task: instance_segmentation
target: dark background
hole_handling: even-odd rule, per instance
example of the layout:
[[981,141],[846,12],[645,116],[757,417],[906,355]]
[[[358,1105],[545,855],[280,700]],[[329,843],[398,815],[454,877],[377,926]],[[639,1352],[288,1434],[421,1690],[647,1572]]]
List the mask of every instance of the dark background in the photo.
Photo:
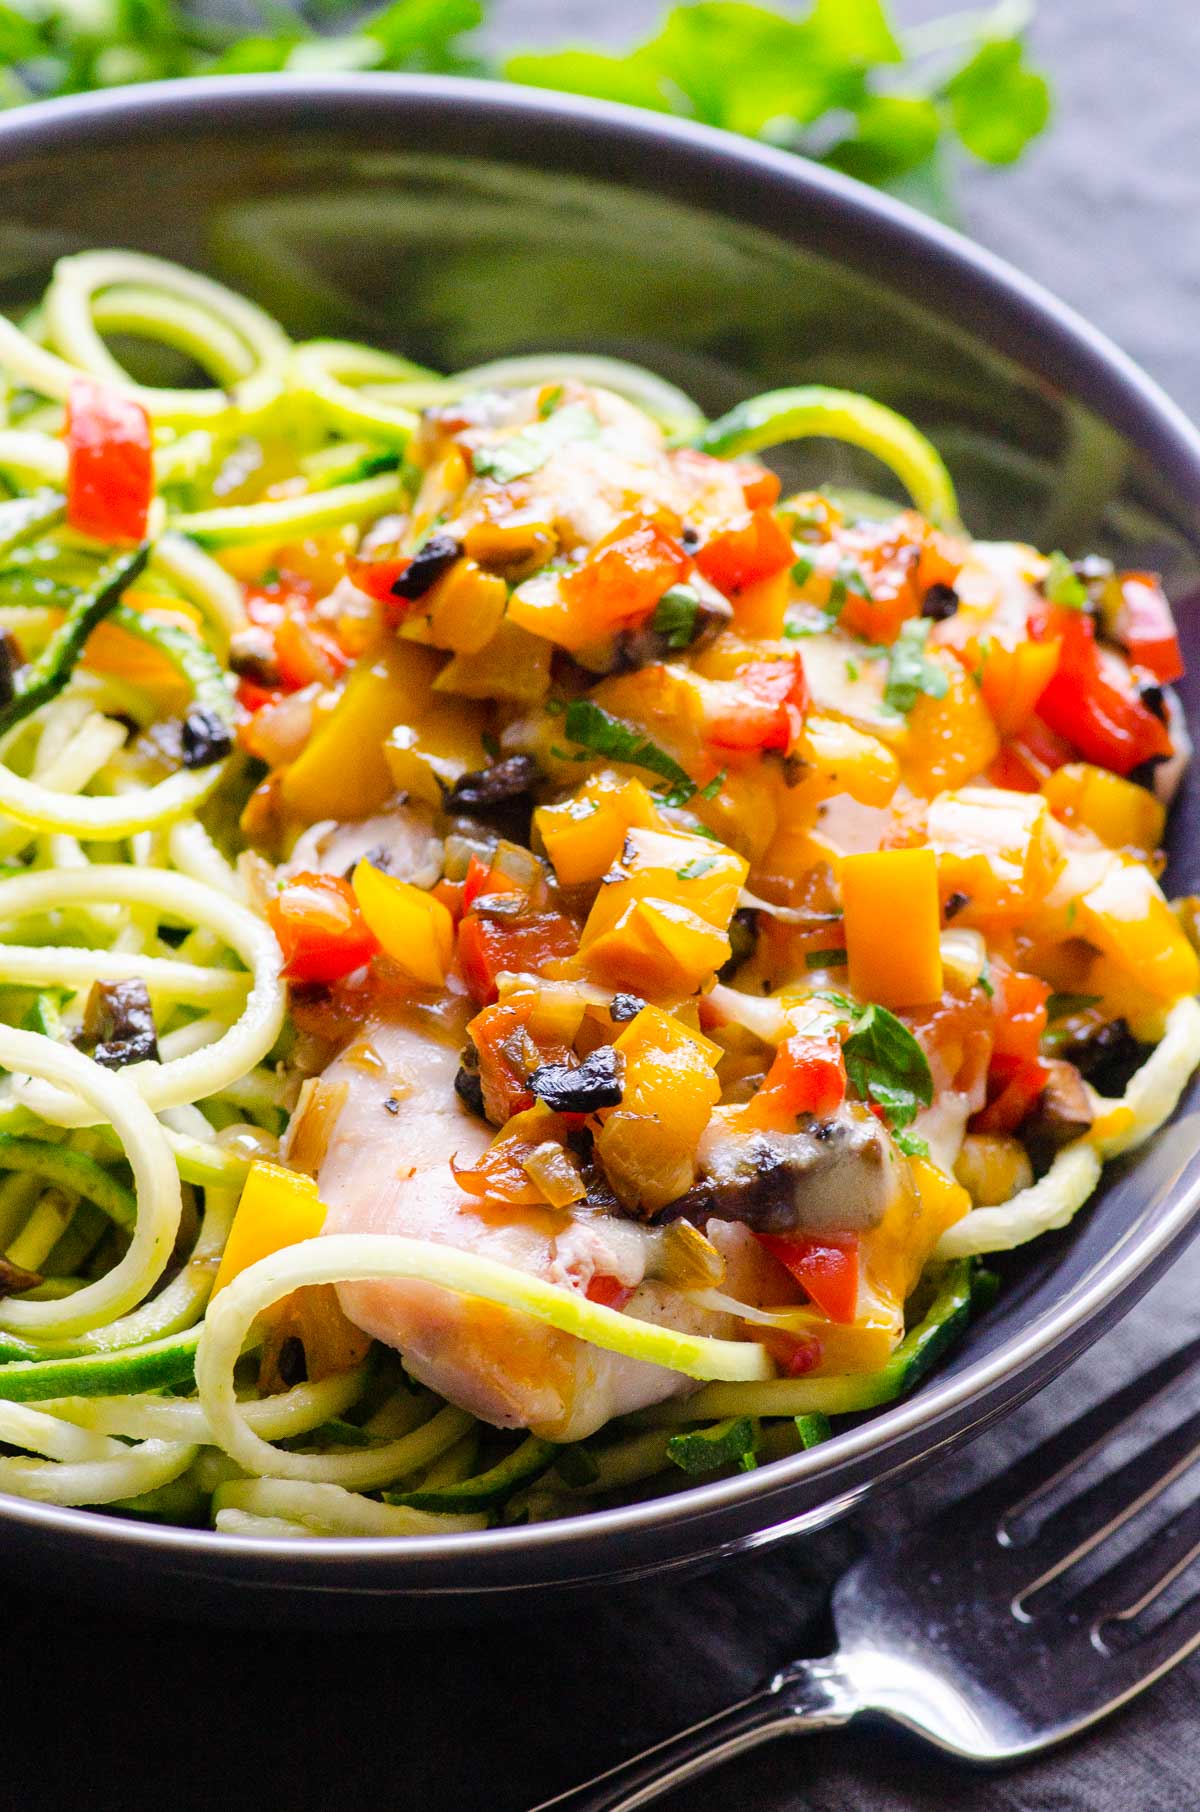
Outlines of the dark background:
[[[352,1635],[214,1631],[99,1612],[6,1585],[0,1805],[11,1812],[138,1812],[151,1806],[171,1812],[516,1812],[742,1693],[795,1651],[820,1652],[827,1585],[853,1551],[858,1531],[841,1529],[774,1556],[739,1562],[708,1578],[613,1596],[571,1616],[464,1631]],[[1103,326],[1194,412],[1200,410],[1200,100],[1200,0],[1042,0],[1034,41],[1058,88],[1058,116],[1049,135],[1016,171],[969,170],[961,186],[964,225]],[[1192,1662],[1095,1735],[1040,1763],[999,1777],[971,1776],[889,1736],[866,1730],[769,1747],[664,1802],[672,1812],[869,1812],[952,1807],[961,1812],[1183,1812],[1200,1805],[1199,1661]],[[1200,1328],[1200,1249],[1194,1250],[1121,1327],[1029,1409],[944,1468],[873,1506],[869,1521],[892,1528],[1018,1448]],[[504,48],[582,39],[617,44],[650,28],[658,7],[629,0],[506,0],[492,35]],[[948,10],[948,0],[913,0],[897,9],[905,21]]]

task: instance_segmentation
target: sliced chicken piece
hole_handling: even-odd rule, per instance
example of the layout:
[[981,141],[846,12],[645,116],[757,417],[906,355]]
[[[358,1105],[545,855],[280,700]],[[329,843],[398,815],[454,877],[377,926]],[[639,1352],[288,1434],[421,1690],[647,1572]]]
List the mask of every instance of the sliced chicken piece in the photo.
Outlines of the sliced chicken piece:
[[[730,1319],[691,1307],[675,1292],[644,1280],[644,1242],[629,1224],[605,1215],[569,1218],[548,1209],[500,1209],[460,1190],[449,1167],[452,1156],[470,1164],[488,1144],[491,1130],[467,1112],[454,1092],[458,1047],[412,1021],[377,1023],[325,1072],[324,1083],[346,1090],[318,1172],[319,1190],[329,1209],[325,1232],[386,1232],[468,1249],[556,1283],[585,1290],[593,1275],[609,1276],[634,1289],[626,1313],[695,1332],[729,1334]],[[339,1285],[342,1306],[358,1327],[403,1352],[408,1369],[426,1385],[496,1426],[528,1428],[545,1438],[562,1441],[582,1438],[612,1418],[695,1387],[691,1378],[605,1351],[508,1309],[422,1282],[388,1281]]]

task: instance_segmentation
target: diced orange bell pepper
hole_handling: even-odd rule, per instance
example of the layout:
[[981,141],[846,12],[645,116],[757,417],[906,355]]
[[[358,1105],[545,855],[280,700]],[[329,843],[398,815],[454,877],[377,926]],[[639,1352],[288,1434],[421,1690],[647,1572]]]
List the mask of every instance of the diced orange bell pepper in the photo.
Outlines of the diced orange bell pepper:
[[685,577],[691,565],[674,532],[676,524],[636,515],[625,520],[593,548],[582,564],[555,581],[552,575],[541,575],[515,592],[509,602],[508,619],[572,652],[590,646],[648,617],[666,591]]
[[769,578],[790,566],[795,558],[789,536],[771,509],[760,506],[713,535],[696,551],[695,561],[700,572],[728,598],[732,599],[747,587]]
[[933,649],[930,656],[944,668],[949,684],[941,699],[922,692],[908,716],[908,734],[901,750],[901,773],[913,791],[929,799],[944,790],[962,785],[985,771],[999,752],[999,737],[981,692],[959,662],[945,651]]
[[802,736],[809,697],[801,654],[797,653],[782,660],[752,661],[740,666],[735,680],[723,683],[730,701],[707,719],[706,740],[715,751],[789,751]]
[[695,835],[633,828],[625,838],[621,863],[604,881],[591,910],[580,941],[580,957],[588,972],[621,985],[641,985],[654,994],[692,993],[726,960],[730,949],[726,932],[748,872],[748,863],[726,847]]
[[652,1215],[685,1191],[695,1178],[695,1150],[721,1092],[715,1069],[721,1048],[655,1006],[646,1006],[614,1041],[625,1062],[622,1105],[603,1111],[595,1143],[597,1154],[618,1200],[629,1210]]
[[892,1008],[918,1005],[939,999],[943,990],[937,862],[933,848],[920,847],[848,855],[841,863],[840,874],[844,913],[844,932],[851,986],[858,999]]

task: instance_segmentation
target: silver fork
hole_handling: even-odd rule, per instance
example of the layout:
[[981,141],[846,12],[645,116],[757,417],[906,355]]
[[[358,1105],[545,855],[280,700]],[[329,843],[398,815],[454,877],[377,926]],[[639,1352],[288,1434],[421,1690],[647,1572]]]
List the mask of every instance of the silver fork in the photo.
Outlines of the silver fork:
[[1153,1609],[1200,1553],[1200,1495],[1128,1551],[1116,1537],[1200,1459],[1200,1410],[1089,1484],[1079,1475],[1200,1365],[1199,1339],[1097,1405],[993,1480],[889,1546],[868,1553],[839,1580],[831,1600],[838,1645],[828,1658],[794,1660],[754,1694],[575,1789],[535,1807],[537,1812],[629,1812],[718,1764],[774,1737],[836,1728],[865,1713],[882,1716],[966,1763],[997,1764],[1015,1761],[1069,1738],[1111,1713],[1200,1645],[1200,1586],[1181,1603]]

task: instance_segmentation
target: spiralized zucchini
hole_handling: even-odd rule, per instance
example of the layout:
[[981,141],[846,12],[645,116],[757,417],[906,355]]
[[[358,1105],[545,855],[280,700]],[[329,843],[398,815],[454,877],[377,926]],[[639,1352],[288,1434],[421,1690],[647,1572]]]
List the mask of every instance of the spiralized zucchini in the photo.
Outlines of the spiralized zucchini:
[[[1066,1224],[1095,1189],[1104,1159],[1137,1146],[1170,1116],[1200,1059],[1200,1005],[1187,998],[1171,1009],[1162,1040],[1119,1101],[1096,1100],[1096,1126],[1007,1204],[974,1209],[944,1233],[881,1368],[782,1377],[771,1354],[804,1314],[749,1306],[708,1278],[672,1282],[690,1313],[738,1325],[741,1339],[680,1332],[502,1262],[431,1240],[346,1232],[305,1239],[249,1263],[212,1295],[251,1161],[276,1156],[294,1096],[281,952],[262,912],[265,869],[244,858],[238,818],[256,776],[229,740],[239,718],[231,666],[270,693],[279,675],[255,650],[264,611],[293,583],[353,619],[366,594],[324,581],[375,545],[400,550],[423,445],[409,446],[423,411],[479,393],[545,387],[544,412],[507,447],[518,477],[538,471],[555,437],[536,437],[564,382],[606,388],[656,421],[679,467],[713,476],[686,448],[732,458],[810,436],[836,439],[879,458],[933,523],[957,525],[955,485],[938,451],[910,422],[866,397],[812,385],[764,394],[710,423],[684,391],[642,366],[584,351],[520,354],[444,377],[391,352],[331,338],[296,344],[261,307],[210,279],[141,253],[87,252],[59,260],[42,304],[19,326],[0,317],[0,366],[8,385],[0,448],[0,603],[0,623],[24,656],[0,702],[0,1253],[43,1279],[0,1298],[0,1444],[0,1492],[148,1517],[209,1519],[221,1534],[273,1539],[429,1536],[566,1513],[661,1481],[793,1454],[829,1436],[827,1416],[864,1412],[906,1392],[961,1330],[987,1289],[976,1260]],[[641,1366],[678,1373],[677,1395],[577,1443],[493,1431],[406,1375],[400,1357],[360,1340],[329,1374],[293,1381],[280,1331],[308,1292],[379,1280],[418,1283],[499,1309]],[[80,374],[146,410],[156,483],[144,530],[114,551],[72,527],[72,460],[63,429]],[[152,1008],[157,1056],[110,1069],[77,1047],[92,986],[140,981]],[[706,1011],[739,1023],[756,1050],[794,1031],[782,999],[717,984]],[[455,663],[471,666],[513,588],[485,572]],[[948,932],[942,954],[968,988],[987,976],[982,935]],[[678,651],[698,619],[687,590],[656,630]],[[739,904],[794,929],[808,912],[743,890]],[[137,371],[188,375],[200,384],[144,384]],[[860,510],[844,497],[848,516],[895,514],[885,499]],[[210,737],[189,769],[184,732]],[[320,689],[288,682],[290,709]],[[841,965],[840,927],[820,954]],[[608,1009],[609,989],[592,987],[588,1008]],[[247,810],[273,810],[269,782]],[[518,585],[524,551],[509,548]]]

